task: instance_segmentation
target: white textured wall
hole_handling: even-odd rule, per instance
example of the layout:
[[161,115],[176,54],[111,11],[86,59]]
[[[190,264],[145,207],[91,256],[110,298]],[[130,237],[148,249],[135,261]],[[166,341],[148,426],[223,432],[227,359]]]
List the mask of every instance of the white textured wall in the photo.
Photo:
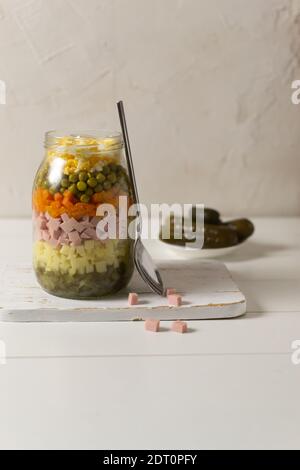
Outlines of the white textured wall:
[[270,214],[300,214],[300,108],[290,103],[290,82],[300,77],[300,2],[290,0],[0,0],[0,78],[7,83],[7,106],[0,105],[0,159],[1,166],[0,215],[28,215],[30,211],[30,194],[33,175],[43,155],[42,143],[44,130],[63,127],[73,128],[118,127],[115,102],[122,97],[127,105],[129,126],[142,199],[147,202],[170,201],[201,202],[218,207],[227,213]]

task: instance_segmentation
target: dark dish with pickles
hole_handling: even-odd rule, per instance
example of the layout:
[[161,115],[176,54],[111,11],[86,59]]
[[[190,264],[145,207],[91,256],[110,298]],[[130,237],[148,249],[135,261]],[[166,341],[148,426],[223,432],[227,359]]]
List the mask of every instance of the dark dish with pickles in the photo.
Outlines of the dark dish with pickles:
[[[239,245],[251,236],[254,232],[255,228],[252,222],[248,219],[236,219],[222,222],[220,214],[217,210],[209,208],[204,208],[204,240],[203,249],[214,249],[227,248]],[[170,236],[168,237],[164,236],[164,227],[161,227],[160,236],[161,241],[174,245],[185,247],[193,247],[193,243],[195,243],[195,238],[186,238],[183,231],[183,220],[180,224],[178,218],[171,216],[169,220],[165,221],[165,224],[169,224],[170,228]],[[192,226],[194,232],[196,228],[197,214],[196,207],[193,207],[192,212]],[[178,233],[179,224],[182,228],[182,239],[175,238],[175,233]]]

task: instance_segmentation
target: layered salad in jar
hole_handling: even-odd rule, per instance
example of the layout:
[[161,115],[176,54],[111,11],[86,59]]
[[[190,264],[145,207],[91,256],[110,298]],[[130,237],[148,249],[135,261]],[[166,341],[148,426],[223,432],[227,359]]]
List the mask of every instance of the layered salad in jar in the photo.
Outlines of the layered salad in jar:
[[33,263],[37,278],[41,286],[49,293],[66,298],[81,299],[94,299],[117,292],[129,282],[133,271],[133,241],[128,237],[99,238],[97,229],[100,219],[98,207],[105,203],[114,206],[118,218],[120,196],[125,196],[129,206],[131,202],[131,190],[127,173],[123,159],[123,142],[120,134],[95,133],[79,133],[63,135],[53,131],[46,135],[46,154],[35,178],[32,197],[34,230]]

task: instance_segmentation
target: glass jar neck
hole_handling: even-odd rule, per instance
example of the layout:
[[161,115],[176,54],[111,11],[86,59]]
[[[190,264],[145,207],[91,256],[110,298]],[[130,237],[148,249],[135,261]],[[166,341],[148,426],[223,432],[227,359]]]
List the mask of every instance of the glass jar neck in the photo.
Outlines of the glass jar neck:
[[72,152],[72,148],[78,150],[82,149],[82,151],[97,153],[113,151],[123,148],[123,143],[122,134],[119,132],[114,132],[97,130],[79,131],[72,132],[64,131],[50,131],[45,134],[45,149],[52,149],[63,150],[68,149]]

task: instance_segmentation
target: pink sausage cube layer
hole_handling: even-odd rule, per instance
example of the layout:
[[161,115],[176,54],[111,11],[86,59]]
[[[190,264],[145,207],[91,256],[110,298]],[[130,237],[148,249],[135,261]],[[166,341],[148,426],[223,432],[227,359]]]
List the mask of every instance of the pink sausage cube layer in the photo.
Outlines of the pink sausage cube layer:
[[50,235],[48,231],[49,230],[43,230],[41,231],[42,235],[44,241],[49,241],[50,239]]
[[128,304],[131,305],[137,305],[138,303],[138,295],[135,293],[130,293],[128,297]]
[[172,288],[168,288],[167,291],[167,296],[176,294],[176,289]]
[[176,306],[178,307],[182,305],[182,297],[180,295],[176,294],[170,294],[172,295],[168,295],[168,298],[169,306]]
[[187,323],[182,321],[178,321],[180,320],[173,322],[171,329],[173,331],[179,333],[186,333],[187,331]]
[[81,239],[79,233],[75,231],[68,233],[69,242],[70,241],[75,246],[79,246],[81,243]]
[[155,332],[159,332],[160,325],[160,321],[155,319],[146,319],[145,324],[145,329],[148,331]]

